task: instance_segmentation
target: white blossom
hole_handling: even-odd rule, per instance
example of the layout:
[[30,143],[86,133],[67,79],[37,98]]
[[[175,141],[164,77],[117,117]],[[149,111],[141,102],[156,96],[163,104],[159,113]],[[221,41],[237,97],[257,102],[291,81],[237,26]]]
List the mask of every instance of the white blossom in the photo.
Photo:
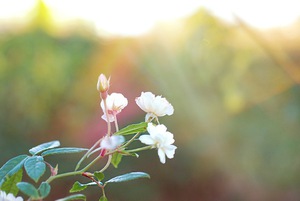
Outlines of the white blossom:
[[[108,111],[108,116],[109,122],[111,122],[115,121],[114,115],[115,113],[115,115],[119,113],[127,106],[128,102],[127,98],[126,98],[120,93],[113,93],[109,95],[108,95],[106,99],[106,103]],[[105,119],[103,120],[108,121],[107,118],[105,111],[104,102],[102,99],[101,104],[100,104],[104,114],[102,115],[102,119]]]
[[138,97],[135,99],[136,103],[141,109],[147,113],[145,119],[145,121],[147,121],[151,118],[156,118],[162,116],[168,115],[172,115],[174,113],[174,109],[172,105],[164,98],[160,96],[155,96],[153,93],[149,92],[142,92],[140,97]]
[[16,197],[11,193],[7,194],[3,191],[0,191],[0,201],[23,201],[23,198],[19,196],[17,197]]
[[151,123],[148,123],[147,130],[148,131],[150,135],[143,135],[139,137],[139,140],[143,143],[147,145],[151,145],[153,148],[157,148],[158,150],[158,155],[160,159],[160,162],[164,164],[166,161],[166,156],[170,159],[174,157],[175,151],[178,148],[174,145],[172,145],[175,141],[173,138],[173,134],[167,131],[167,127],[162,124],[155,126]]
[[114,135],[112,136],[105,136],[102,140],[100,144],[100,148],[109,150],[113,150],[115,149],[122,144],[125,140],[125,138],[123,136],[119,135]]

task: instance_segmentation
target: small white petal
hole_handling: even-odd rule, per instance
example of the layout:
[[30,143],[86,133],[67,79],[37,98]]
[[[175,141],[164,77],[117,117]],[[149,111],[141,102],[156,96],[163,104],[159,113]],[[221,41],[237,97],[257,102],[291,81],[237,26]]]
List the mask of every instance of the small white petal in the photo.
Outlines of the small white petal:
[[158,149],[158,155],[160,159],[160,162],[164,164],[165,164],[166,161],[165,154],[162,149]]
[[165,147],[165,152],[166,156],[170,159],[174,157],[175,151],[177,148],[177,147],[173,145],[169,145]]
[[143,135],[139,137],[139,140],[143,143],[147,145],[154,145],[155,143],[155,142],[150,135]]
[[[114,122],[115,120],[114,116],[109,114],[109,122]],[[105,114],[104,114],[100,117],[107,122],[107,118]]]
[[166,132],[165,135],[165,144],[173,144],[175,141],[172,133],[168,132]]
[[152,123],[148,123],[147,128],[148,133],[151,135],[151,133],[152,133],[156,132],[155,127]]
[[167,127],[165,125],[161,124],[159,126],[158,124],[155,128],[157,132],[162,133],[163,133],[167,131]]

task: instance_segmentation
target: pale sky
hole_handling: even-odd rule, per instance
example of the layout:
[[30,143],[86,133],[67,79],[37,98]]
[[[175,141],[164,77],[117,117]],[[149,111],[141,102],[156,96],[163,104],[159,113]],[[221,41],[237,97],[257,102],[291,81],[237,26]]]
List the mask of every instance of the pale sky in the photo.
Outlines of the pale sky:
[[[136,35],[145,33],[151,29],[157,22],[173,20],[179,18],[190,15],[202,6],[208,9],[215,15],[227,21],[234,23],[233,19],[233,14],[237,15],[251,26],[259,28],[269,28],[277,26],[287,26],[300,19],[300,0],[281,0],[273,1],[251,0],[228,0],[224,1],[216,0],[208,0],[204,1],[198,0],[43,0],[51,10],[56,21],[62,23],[74,19],[84,20],[95,26],[96,29],[103,30],[108,33],[120,35]],[[35,5],[36,0],[0,0],[0,21],[8,21],[13,19],[22,20]]]

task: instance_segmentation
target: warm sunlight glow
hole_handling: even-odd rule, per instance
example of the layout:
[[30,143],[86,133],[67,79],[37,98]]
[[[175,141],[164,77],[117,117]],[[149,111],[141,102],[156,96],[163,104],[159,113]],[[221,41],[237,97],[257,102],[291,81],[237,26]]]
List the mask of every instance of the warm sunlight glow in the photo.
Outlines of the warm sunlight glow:
[[[108,1],[100,0],[43,0],[50,9],[56,21],[62,23],[77,19],[86,21],[95,27],[95,29],[105,33],[121,35],[137,35],[142,34],[150,30],[158,22],[171,20],[190,15],[201,7],[205,7],[215,15],[229,22],[234,22],[233,14],[238,16],[250,25],[259,28],[268,28],[276,26],[285,26],[290,24],[299,19],[299,15],[298,9],[300,6],[300,2],[292,0],[278,1],[264,1],[254,0],[250,1],[242,0],[228,0],[226,3],[214,0],[207,1],[191,0],[166,0],[162,1],[156,0],[112,0]],[[12,0],[0,2],[0,21],[10,19],[20,19],[26,15],[34,6],[36,2],[35,0]]]

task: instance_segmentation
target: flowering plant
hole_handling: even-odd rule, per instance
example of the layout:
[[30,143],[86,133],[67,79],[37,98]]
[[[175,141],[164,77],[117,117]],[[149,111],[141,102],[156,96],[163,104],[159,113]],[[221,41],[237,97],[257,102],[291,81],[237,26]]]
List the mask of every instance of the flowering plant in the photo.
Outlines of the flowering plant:
[[[59,147],[61,142],[57,141],[47,142],[34,147],[29,150],[30,155],[25,154],[14,157],[5,163],[0,169],[0,201],[24,201],[21,197],[16,197],[20,190],[30,201],[37,200],[42,200],[48,196],[51,190],[51,181],[66,177],[80,175],[88,178],[89,183],[85,183],[75,182],[69,192],[72,193],[77,193],[91,186],[97,186],[103,191],[99,201],[108,201],[105,191],[106,186],[111,183],[128,181],[141,178],[150,178],[149,174],[142,172],[132,172],[114,177],[107,180],[104,179],[105,175],[104,173],[111,164],[117,168],[123,156],[129,156],[138,157],[137,153],[144,150],[157,149],[159,158],[161,163],[165,163],[167,158],[173,158],[177,147],[173,145],[174,141],[173,134],[167,131],[167,127],[159,122],[157,118],[166,115],[172,115],[174,111],[173,106],[164,98],[160,96],[156,96],[150,92],[142,92],[140,96],[135,99],[137,105],[147,113],[144,121],[137,124],[132,124],[120,129],[118,125],[117,116],[128,105],[128,100],[121,93],[115,93],[109,94],[110,80],[105,75],[101,74],[98,79],[97,88],[100,93],[101,102],[100,105],[103,111],[102,119],[107,122],[107,133],[97,141],[90,149],[74,147]],[[58,164],[55,167],[46,161],[47,156],[61,154],[73,154],[76,153],[84,153],[74,169],[71,172],[59,173]],[[73,194],[56,201],[81,200],[87,200],[84,194]],[[106,164],[98,171],[92,172],[88,172],[92,166],[96,166],[99,160],[107,160]],[[51,174],[46,180],[36,184],[44,174],[48,166]],[[135,149],[130,146],[134,140],[138,140],[144,145]],[[36,183],[32,184],[22,180],[24,172]],[[115,132],[112,131],[111,123],[114,123]],[[91,162],[87,162],[87,158],[92,158]]]

